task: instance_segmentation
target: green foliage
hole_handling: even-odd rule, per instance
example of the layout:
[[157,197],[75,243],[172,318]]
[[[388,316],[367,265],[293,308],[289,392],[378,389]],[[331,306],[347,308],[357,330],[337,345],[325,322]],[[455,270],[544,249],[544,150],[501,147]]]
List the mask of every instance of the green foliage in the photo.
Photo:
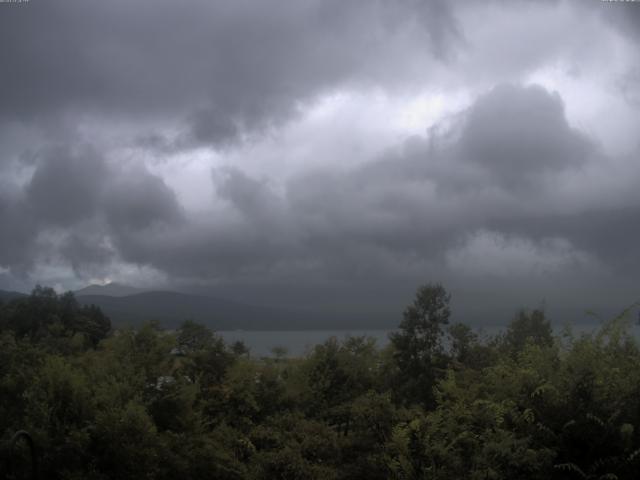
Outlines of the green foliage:
[[394,358],[397,364],[400,382],[397,387],[402,399],[410,403],[421,403],[428,407],[433,406],[433,396],[432,391],[444,365],[442,342],[444,325],[448,324],[450,313],[450,296],[441,284],[428,284],[418,288],[414,301],[404,310],[403,319],[399,326],[400,331],[389,336],[394,349]]
[[507,349],[514,354],[522,350],[528,342],[538,345],[545,346],[550,346],[553,342],[552,327],[543,310],[536,309],[531,312],[520,310],[508,326],[506,334],[504,337],[504,343]]
[[274,478],[291,479],[326,479],[337,478],[337,473],[335,468],[339,463],[338,433],[323,422],[306,419],[299,413],[279,415],[273,417],[262,425],[255,428],[251,434],[251,442],[256,448],[255,460],[253,471],[256,479],[270,479]]
[[213,333],[205,326],[191,320],[187,320],[182,324],[178,330],[177,343],[181,353],[204,350],[211,346],[215,339]]
[[111,328],[110,320],[95,306],[80,306],[72,293],[68,292],[62,295],[57,295],[53,289],[37,286],[28,297],[14,299],[2,307],[2,313],[0,317],[0,328],[13,331],[17,338],[27,338],[32,341],[39,341],[47,345],[50,350],[60,353],[68,353],[89,347],[94,347],[107,336]]
[[73,296],[38,287],[31,296],[0,305],[0,453],[15,430],[28,429],[39,447],[42,478],[103,480],[108,479],[368,479],[635,479],[640,469],[640,349],[624,315],[605,323],[593,334],[555,338],[543,311],[519,312],[503,335],[483,340],[468,326],[458,323],[448,327],[450,297],[441,285],[427,285],[419,289],[390,345],[380,350],[372,339],[363,337],[331,338],[300,359],[277,352],[274,358],[252,359],[244,345],[229,345],[202,325],[187,320],[175,333],[148,322],[137,329],[109,330],[106,318],[95,308],[79,307]]

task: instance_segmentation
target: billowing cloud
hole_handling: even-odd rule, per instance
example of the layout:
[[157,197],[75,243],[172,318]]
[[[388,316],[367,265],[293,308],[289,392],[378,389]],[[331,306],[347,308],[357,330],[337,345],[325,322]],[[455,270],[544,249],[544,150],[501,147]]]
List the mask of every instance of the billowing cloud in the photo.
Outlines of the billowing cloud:
[[[174,140],[175,149],[200,144],[226,145],[292,117],[307,102],[346,83],[391,84],[395,76],[405,82],[407,72],[426,73],[433,60],[444,56],[457,37],[455,19],[446,1],[434,0],[428,2],[375,0],[325,1],[307,0],[291,4],[242,0],[231,2],[195,0],[181,8],[171,1],[114,2],[102,3],[80,1],[50,2],[35,0],[23,8],[4,9],[0,21],[0,42],[11,47],[0,52],[0,61],[8,74],[0,78],[0,118],[28,123],[65,114],[122,115],[137,118],[165,116],[170,127],[180,120]],[[426,51],[423,57],[401,55],[407,50]]]
[[524,1],[459,2],[404,0],[305,0],[293,3],[195,0],[182,5],[164,0],[31,2],[3,6],[0,24],[2,74],[0,88],[0,288],[48,281],[71,288],[96,278],[199,289],[282,304],[296,303],[375,312],[394,310],[419,282],[441,280],[473,297],[490,288],[508,290],[514,299],[538,298],[598,291],[604,278],[603,301],[618,301],[634,290],[633,277],[640,265],[638,246],[640,202],[637,186],[640,125],[636,5],[619,2]]
[[26,193],[29,205],[33,210],[34,215],[45,224],[57,225],[61,227],[69,226],[93,215],[96,211],[104,184],[106,166],[98,154],[88,149],[81,153],[73,152],[65,148],[59,147],[43,153],[39,155],[37,167],[26,189]]
[[40,262],[48,262],[57,258],[70,263],[76,272],[82,271],[83,265],[105,264],[118,255],[113,245],[132,232],[140,232],[162,225],[175,225],[180,223],[183,213],[172,190],[161,179],[139,166],[113,165],[93,149],[85,146],[75,147],[58,147],[37,152],[32,177],[20,188],[7,189],[0,213],[3,224],[12,226],[3,231],[2,240],[5,254],[1,260],[2,264],[19,273],[26,273]]
[[[530,239],[531,249],[560,244],[565,251],[576,243],[596,255],[608,255],[579,239],[581,231],[568,228],[572,221],[580,225],[585,210],[594,208],[595,199],[570,199],[561,190],[564,182],[587,176],[592,169],[607,161],[597,146],[567,123],[561,98],[541,88],[504,85],[492,89],[459,115],[445,130],[424,138],[410,138],[400,148],[362,166],[341,172],[320,170],[292,178],[280,188],[231,166],[212,170],[213,200],[220,209],[189,217],[184,224],[149,235],[148,224],[140,221],[154,216],[137,206],[135,199],[146,198],[159,216],[173,209],[144,190],[139,196],[134,186],[126,186],[122,194],[108,196],[129,207],[119,211],[132,217],[113,220],[117,239],[124,255],[130,262],[153,265],[177,277],[216,278],[249,274],[266,276],[312,264],[316,275],[342,277],[365,270],[380,277],[402,270],[417,259],[442,263],[472,235],[489,227]],[[570,211],[551,211],[548,206],[568,201],[575,203]],[[117,226],[125,227],[133,220],[134,234],[118,232]],[[572,220],[562,223],[551,220],[559,216]],[[159,184],[159,179],[150,176],[148,184]],[[108,216],[112,206],[105,204]]]

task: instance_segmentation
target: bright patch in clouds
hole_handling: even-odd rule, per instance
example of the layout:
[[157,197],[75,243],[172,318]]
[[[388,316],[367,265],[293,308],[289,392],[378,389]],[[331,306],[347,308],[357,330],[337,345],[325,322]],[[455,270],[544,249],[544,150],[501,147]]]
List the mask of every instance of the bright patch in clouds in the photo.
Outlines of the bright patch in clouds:
[[587,253],[576,249],[566,239],[558,238],[548,238],[538,242],[534,242],[526,238],[514,236],[507,236],[498,232],[482,230],[473,234],[462,246],[447,253],[446,260],[450,268],[455,272],[463,275],[478,276],[514,277],[539,276],[551,275],[568,269],[592,273],[598,269],[597,261]]

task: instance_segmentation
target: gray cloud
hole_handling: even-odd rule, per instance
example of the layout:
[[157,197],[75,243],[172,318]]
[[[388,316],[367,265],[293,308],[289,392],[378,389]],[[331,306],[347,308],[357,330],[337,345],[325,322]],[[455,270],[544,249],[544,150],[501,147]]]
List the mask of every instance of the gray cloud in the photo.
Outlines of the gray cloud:
[[[563,105],[558,95],[549,95],[544,89],[533,87],[524,90],[508,85],[498,87],[477,102],[467,115],[466,123],[461,134],[460,151],[458,155],[472,163],[476,163],[502,185],[511,188],[522,188],[535,181],[535,177],[549,172],[556,173],[566,168],[575,167],[587,161],[594,148],[585,137],[571,128],[565,118]],[[483,184],[492,184],[491,179]]]
[[[640,174],[632,153],[629,158],[608,152],[593,135],[615,115],[603,115],[595,126],[588,118],[620,88],[632,106],[638,95],[637,54],[620,46],[637,40],[635,6],[589,5],[566,2],[458,2],[406,0],[307,0],[286,3],[242,0],[231,2],[194,1],[179,6],[167,0],[93,2],[32,0],[23,6],[1,9],[0,60],[6,73],[0,79],[0,225],[7,226],[0,235],[0,283],[13,276],[37,280],[46,268],[79,282],[134,268],[166,276],[176,284],[219,288],[307,302],[314,299],[348,308],[404,295],[420,282],[438,278],[478,292],[489,285],[541,292],[561,282],[585,285],[605,272],[627,285],[640,264],[636,240],[640,198],[632,181]],[[359,111],[350,116],[357,125],[330,125],[332,111],[351,101]],[[392,131],[385,140],[355,137],[385,130]],[[609,56],[615,69],[609,76],[598,64]],[[272,142],[290,149],[282,162]],[[195,164],[204,181],[187,170]]]
[[180,223],[183,213],[174,193],[161,179],[138,166],[126,167],[112,165],[91,147],[57,147],[39,152],[35,155],[35,169],[29,181],[21,188],[15,185],[10,189],[4,189],[0,206],[0,222],[11,227],[6,229],[0,239],[3,254],[0,263],[25,276],[39,261],[47,261],[58,256],[70,263],[76,272],[80,272],[84,265],[106,264],[118,254],[110,244],[118,242],[121,236],[143,231],[162,225],[175,225]]
[[[343,309],[360,302],[374,302],[381,313],[391,299],[399,299],[427,276],[460,285],[468,275],[491,275],[483,282],[505,290],[508,276],[532,277],[524,283],[543,291],[541,280],[565,281],[566,270],[577,269],[577,275],[592,266],[580,262],[604,262],[626,276],[640,263],[631,235],[609,235],[634,224],[640,204],[627,189],[622,204],[600,208],[590,195],[573,198],[555,190],[608,160],[596,145],[568,124],[560,97],[539,87],[503,85],[490,90],[467,109],[423,137],[414,137],[373,161],[345,171],[323,169],[296,176],[280,187],[267,178],[256,177],[235,167],[214,168],[212,208],[197,214],[185,212],[166,182],[139,166],[109,162],[90,148],[57,148],[37,153],[34,173],[23,189],[14,189],[9,206],[0,212],[5,221],[20,227],[3,236],[4,265],[24,274],[44,257],[65,260],[79,276],[92,275],[116,261],[148,267],[167,274],[175,284],[216,285],[224,291],[229,288],[269,301],[310,304],[312,298],[326,306]],[[504,254],[518,257],[515,273],[493,265],[483,274],[483,256],[494,255],[496,264],[513,262]],[[569,200],[572,207],[558,211],[549,207]],[[485,243],[493,235],[503,244],[496,249]],[[560,268],[557,273],[540,273],[539,268]]]
[[634,51],[635,55],[634,59],[628,65],[625,72],[616,80],[615,85],[625,100],[637,109],[640,105],[640,67],[638,67],[640,60],[637,47],[640,42],[640,10],[637,3],[631,2],[601,2],[602,4],[598,10],[602,17],[619,32],[623,35],[625,41],[629,43],[629,48]]
[[227,201],[250,222],[259,222],[263,220],[270,220],[282,213],[278,211],[282,208],[280,200],[277,195],[271,188],[266,180],[260,180],[253,178],[240,170],[232,167],[227,167],[214,170],[212,176],[218,198]]
[[35,216],[43,222],[64,227],[69,226],[81,220],[92,216],[97,209],[102,190],[107,167],[97,153],[87,149],[81,153],[71,152],[68,148],[58,147],[39,155],[37,167],[26,190],[29,205],[34,211]]
[[103,199],[103,209],[109,223],[115,231],[140,231],[157,224],[179,224],[182,219],[183,214],[174,192],[170,189],[160,177],[151,174],[143,169],[136,168],[129,172],[123,172],[114,175],[113,181],[107,187]]
[[445,254],[465,242],[473,233],[489,228],[507,235],[518,235],[540,242],[559,236],[597,256],[605,253],[580,239],[583,229],[566,227],[572,222],[589,229],[591,241],[595,241],[597,227],[585,227],[593,218],[583,213],[584,204],[562,215],[572,221],[555,222],[556,215],[546,210],[554,196],[554,178],[580,176],[586,167],[603,159],[598,147],[568,125],[560,97],[541,88],[504,85],[490,91],[459,116],[445,133],[408,140],[399,151],[344,173],[322,170],[291,179],[280,194],[264,181],[232,167],[214,170],[215,201],[231,207],[209,218],[194,217],[182,227],[151,236],[142,230],[118,244],[129,261],[151,264],[177,277],[225,278],[259,274],[284,276],[297,271],[320,278],[347,278],[351,275],[383,278],[406,270],[411,264],[430,263],[444,267]]
[[113,248],[106,244],[104,233],[100,231],[100,228],[95,228],[89,229],[85,228],[69,235],[64,241],[59,250],[60,255],[70,264],[74,272],[78,277],[92,276],[95,271],[100,277],[99,272],[104,269],[104,265],[109,265],[112,261],[117,260],[117,255]]
[[89,149],[74,152],[59,148],[41,154],[35,172],[23,192],[21,211],[25,218],[20,223],[27,232],[73,227],[78,233],[67,237],[57,251],[79,271],[83,266],[120,258],[133,264],[151,266],[185,282],[236,281],[253,276],[280,281],[299,281],[298,274],[308,281],[348,281],[378,282],[398,276],[419,277],[425,267],[447,275],[447,258],[476,234],[487,229],[510,238],[525,238],[544,247],[551,238],[565,239],[571,246],[622,268],[637,264],[638,259],[629,236],[618,236],[611,242],[607,233],[631,224],[640,205],[635,197],[628,197],[626,206],[600,209],[592,201],[574,200],[575,206],[560,213],[549,210],[549,205],[567,200],[554,189],[567,179],[576,178],[605,158],[597,146],[567,123],[561,98],[541,88],[504,85],[491,90],[453,120],[445,130],[434,130],[429,137],[408,139],[400,148],[362,166],[341,173],[324,169],[293,178],[279,191],[266,179],[258,179],[232,166],[213,170],[216,213],[186,214],[165,182],[141,168],[120,171]]
[[32,251],[33,238],[37,232],[37,225],[33,218],[25,214],[25,201],[19,193],[1,191],[0,196],[0,223],[3,227],[3,232],[0,236],[0,263],[4,266],[11,266],[16,273],[23,274],[27,272],[29,268],[33,264]]
[[23,8],[4,9],[0,21],[0,43],[12,46],[0,52],[0,61],[8,74],[0,79],[1,118],[30,122],[66,113],[91,112],[101,115],[126,115],[134,119],[167,114],[186,122],[186,129],[175,138],[175,148],[185,148],[190,144],[224,145],[294,116],[301,104],[346,82],[388,84],[403,71],[416,68],[414,60],[389,54],[420,44],[441,56],[455,37],[455,19],[446,2],[440,0],[391,2],[387,0],[305,1],[293,4],[274,2],[211,2],[196,0],[180,8],[168,0],[131,3],[118,0],[100,4],[82,1],[48,2],[35,0]]
[[640,40],[640,10],[637,5],[633,5],[632,2],[602,2],[605,3],[614,3],[611,5],[599,5],[598,9],[602,16],[615,25],[621,28],[624,33],[637,40]]
[[[509,202],[520,199],[535,200],[536,196],[548,194],[549,178],[570,169],[577,169],[597,153],[597,148],[567,124],[560,98],[538,87],[523,88],[507,85],[497,87],[481,98],[456,120],[453,127],[444,134],[437,134],[427,139],[418,138],[407,141],[401,152],[368,164],[342,177],[331,175],[307,177],[292,187],[293,201],[301,208],[330,224],[329,231],[340,231],[340,226],[353,231],[363,226],[363,238],[385,238],[384,232],[388,232],[388,237],[402,244],[424,244],[427,251],[433,246],[423,242],[439,232],[478,228],[490,216],[500,217],[499,202],[509,212]],[[377,223],[380,235],[372,234]],[[399,232],[399,227],[407,230],[405,236]]]

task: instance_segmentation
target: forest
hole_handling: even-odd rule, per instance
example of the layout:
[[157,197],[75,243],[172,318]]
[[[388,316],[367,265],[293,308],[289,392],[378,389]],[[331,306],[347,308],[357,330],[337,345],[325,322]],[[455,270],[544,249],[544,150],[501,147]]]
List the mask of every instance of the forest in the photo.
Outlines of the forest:
[[332,338],[300,357],[289,358],[281,352],[269,358],[255,358],[243,343],[230,344],[204,326],[186,319],[176,331],[150,321],[138,328],[114,328],[98,307],[81,306],[70,292],[60,295],[50,288],[37,287],[30,295],[0,304],[0,466],[6,478],[28,478],[31,467],[26,444],[10,449],[10,440],[17,431],[27,431],[35,443],[39,479],[287,479],[407,479],[636,479],[640,470],[640,349],[632,333],[628,311],[603,322],[591,333],[574,334],[570,327],[555,331],[542,309],[518,311],[502,333],[485,337],[463,323],[450,323],[450,295],[441,284],[431,283],[420,287],[384,349],[367,337]]

